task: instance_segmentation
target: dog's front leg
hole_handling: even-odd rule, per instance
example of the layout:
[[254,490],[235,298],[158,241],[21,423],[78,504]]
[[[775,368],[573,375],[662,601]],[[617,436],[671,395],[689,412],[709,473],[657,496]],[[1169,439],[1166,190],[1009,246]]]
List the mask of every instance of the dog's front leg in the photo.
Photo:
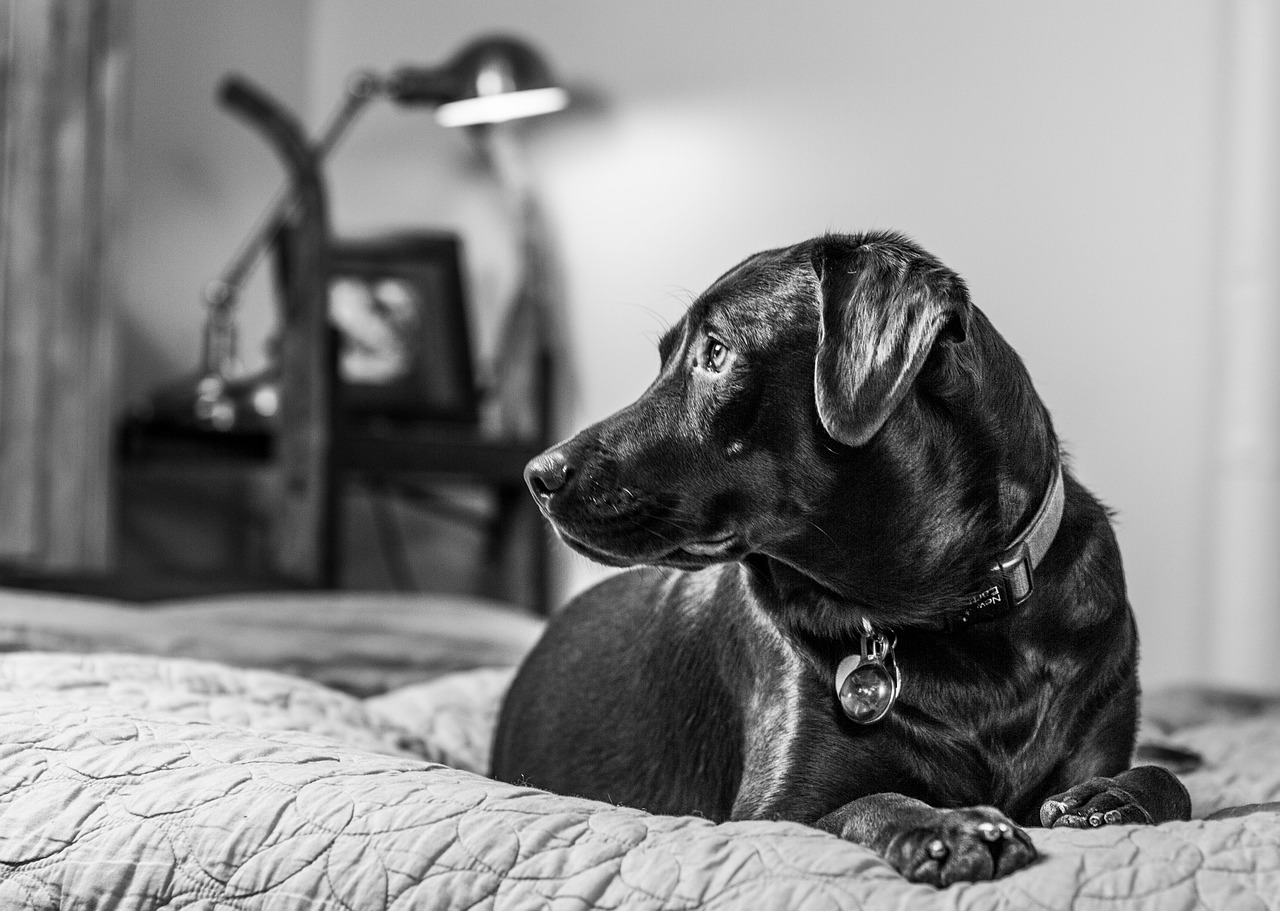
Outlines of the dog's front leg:
[[856,799],[818,820],[814,826],[875,850],[908,880],[944,887],[956,882],[995,879],[1031,864],[1038,855],[1028,835],[997,809],[983,806],[958,809],[937,809],[921,801],[894,793],[884,793]]
[[1148,824],[1190,819],[1191,803],[1187,790],[1173,774],[1159,766],[1141,766],[1121,773],[1113,778],[1095,777],[1045,801],[1040,810],[1041,825],[1047,827],[1091,828],[1105,825]]

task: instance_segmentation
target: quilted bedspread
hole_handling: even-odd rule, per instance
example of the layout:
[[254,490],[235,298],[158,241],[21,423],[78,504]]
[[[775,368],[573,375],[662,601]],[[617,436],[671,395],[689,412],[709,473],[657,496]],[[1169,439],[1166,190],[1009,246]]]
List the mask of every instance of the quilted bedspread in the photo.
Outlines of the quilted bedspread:
[[[1042,861],[1001,881],[936,889],[907,884],[867,850],[792,823],[712,823],[698,818],[663,817],[501,784],[440,762],[482,767],[488,726],[507,676],[481,671],[365,702],[292,677],[198,661],[103,655],[18,654],[0,657],[0,909],[349,909],[816,908],[1210,908],[1245,909],[1280,906],[1280,815],[1263,811],[1228,819],[1087,831],[1033,831]],[[1170,737],[1206,753],[1208,766],[1186,778],[1201,812],[1227,804],[1276,800],[1280,794],[1280,720],[1263,717],[1181,730]]]

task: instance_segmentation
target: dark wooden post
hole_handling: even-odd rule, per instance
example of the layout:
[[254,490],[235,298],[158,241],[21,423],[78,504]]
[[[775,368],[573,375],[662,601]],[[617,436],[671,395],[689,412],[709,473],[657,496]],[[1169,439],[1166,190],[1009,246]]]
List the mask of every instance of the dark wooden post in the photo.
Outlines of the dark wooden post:
[[279,506],[274,527],[273,555],[277,573],[308,586],[332,586],[334,565],[335,483],[330,464],[333,429],[333,344],[328,319],[329,246],[327,204],[318,155],[295,118],[267,94],[242,78],[234,77],[225,82],[221,98],[228,108],[259,130],[286,167],[298,204],[295,217],[283,235],[285,274],[280,360],[280,423],[275,445],[280,479]]

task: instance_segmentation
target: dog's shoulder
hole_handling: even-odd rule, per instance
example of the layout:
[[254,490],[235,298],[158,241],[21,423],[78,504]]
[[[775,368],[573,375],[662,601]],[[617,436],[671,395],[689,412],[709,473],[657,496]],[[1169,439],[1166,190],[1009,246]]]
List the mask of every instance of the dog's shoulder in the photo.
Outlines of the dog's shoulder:
[[[727,565],[694,572],[645,567],[621,572],[587,589],[551,618],[545,633],[522,666],[503,705],[494,742],[493,773],[498,778],[664,812],[697,812],[714,819],[725,817],[738,781],[729,773],[708,784],[705,770],[738,768],[742,723],[736,683],[728,672],[742,648],[731,646],[724,624],[732,625],[733,605],[720,600],[738,590],[737,573]],[[685,711],[697,716],[698,724],[686,723]]]

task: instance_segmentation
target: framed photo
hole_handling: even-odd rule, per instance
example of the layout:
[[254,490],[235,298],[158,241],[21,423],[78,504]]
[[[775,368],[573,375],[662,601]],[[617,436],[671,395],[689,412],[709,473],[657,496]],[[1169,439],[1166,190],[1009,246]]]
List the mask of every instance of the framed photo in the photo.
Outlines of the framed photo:
[[331,248],[329,314],[337,333],[338,397],[344,412],[349,417],[477,423],[478,399],[461,265],[461,246],[457,235],[438,232],[407,232],[369,240],[335,242]]

